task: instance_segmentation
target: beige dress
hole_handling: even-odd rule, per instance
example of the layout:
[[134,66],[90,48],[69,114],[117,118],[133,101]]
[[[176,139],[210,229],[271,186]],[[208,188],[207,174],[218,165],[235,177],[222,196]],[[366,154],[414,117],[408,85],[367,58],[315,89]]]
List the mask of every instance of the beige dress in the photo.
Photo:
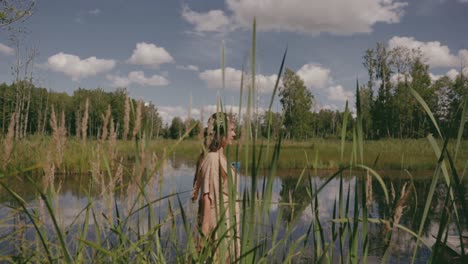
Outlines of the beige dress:
[[[202,223],[206,221],[209,223],[210,231],[214,230],[218,223],[222,223],[226,228],[218,227],[216,234],[213,234],[215,239],[221,236],[227,231],[227,238],[222,240],[228,242],[227,246],[230,256],[240,256],[240,248],[239,209],[239,205],[237,201],[238,183],[238,175],[232,166],[227,164],[227,160],[223,153],[223,148],[216,152],[209,152],[204,158],[200,166],[201,177],[201,198],[204,194],[208,194],[211,201],[210,215],[201,215],[200,219]],[[229,188],[233,188],[235,201],[231,201],[234,203],[235,216],[231,217],[230,210],[229,192]],[[227,167],[231,170],[232,187],[230,187],[228,178]],[[220,221],[222,216],[224,211],[224,219]],[[223,179],[223,174],[227,178]]]

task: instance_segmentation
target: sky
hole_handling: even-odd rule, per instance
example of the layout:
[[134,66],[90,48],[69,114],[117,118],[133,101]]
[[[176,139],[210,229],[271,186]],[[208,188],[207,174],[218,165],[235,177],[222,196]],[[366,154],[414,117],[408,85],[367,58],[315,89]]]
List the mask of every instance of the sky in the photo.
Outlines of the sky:
[[[238,111],[242,69],[251,73],[252,23],[254,16],[257,22],[255,79],[258,92],[255,101],[260,110],[268,107],[284,50],[288,48],[285,65],[297,73],[314,96],[314,111],[321,109],[343,110],[346,100],[353,106],[356,78],[362,83],[367,82],[367,73],[362,64],[365,50],[376,46],[378,41],[390,48],[400,46],[421,49],[425,62],[430,65],[431,77],[435,80],[445,75],[454,78],[462,66],[468,64],[468,0],[325,0],[205,0],[201,1],[191,0],[168,1],[156,0],[74,0],[38,0],[34,12],[25,22],[13,24],[14,28],[21,28],[25,33],[20,34],[20,53],[27,54],[26,50],[36,49],[38,53],[34,61],[33,78],[36,85],[60,92],[71,94],[78,88],[94,89],[99,87],[108,92],[124,86],[133,98],[154,103],[166,123],[176,116],[187,117],[190,108],[192,117],[199,118],[201,113],[206,116],[215,110],[217,97],[221,97],[229,110]],[[11,31],[0,27],[0,82],[12,83],[13,79],[11,67],[15,64],[17,51],[11,40]],[[225,90],[221,82],[222,48],[225,56]],[[273,106],[273,111],[282,111],[277,97]]]

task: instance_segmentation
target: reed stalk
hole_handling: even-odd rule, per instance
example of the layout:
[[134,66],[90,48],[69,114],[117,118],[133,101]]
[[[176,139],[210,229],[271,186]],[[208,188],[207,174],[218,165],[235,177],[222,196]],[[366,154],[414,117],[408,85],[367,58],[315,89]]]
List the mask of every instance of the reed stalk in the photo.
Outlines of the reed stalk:
[[81,136],[83,143],[86,143],[88,126],[89,110],[89,98],[86,98],[84,114],[83,115],[81,126]]

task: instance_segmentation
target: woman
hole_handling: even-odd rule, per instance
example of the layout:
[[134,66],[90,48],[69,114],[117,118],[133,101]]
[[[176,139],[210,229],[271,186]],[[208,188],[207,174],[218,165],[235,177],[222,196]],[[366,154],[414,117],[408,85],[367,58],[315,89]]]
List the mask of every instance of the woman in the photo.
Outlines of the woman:
[[215,258],[220,259],[233,260],[240,256],[239,221],[239,206],[237,202],[237,172],[232,166],[228,164],[224,151],[226,146],[232,144],[236,137],[234,120],[231,116],[220,112],[212,115],[208,121],[208,126],[205,133],[205,145],[208,149],[203,152],[198,159],[196,172],[194,180],[194,187],[192,195],[193,202],[198,198],[200,189],[198,220],[202,233],[209,243],[216,241],[218,237],[222,237],[225,251],[225,257],[219,256],[220,250],[218,249],[215,254]]

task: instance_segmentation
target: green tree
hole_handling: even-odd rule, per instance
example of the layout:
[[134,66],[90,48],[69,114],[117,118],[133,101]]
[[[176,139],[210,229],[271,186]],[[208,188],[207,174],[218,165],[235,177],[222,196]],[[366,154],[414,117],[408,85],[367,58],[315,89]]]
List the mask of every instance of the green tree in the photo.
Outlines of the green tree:
[[306,139],[312,135],[311,123],[312,117],[311,109],[312,107],[314,98],[312,94],[306,87],[303,80],[293,71],[286,67],[282,80],[282,86],[279,87],[279,94],[284,113],[284,125],[288,137],[296,139]]
[[[280,113],[278,113],[266,111],[262,116],[261,114],[261,125],[260,123],[261,129],[261,133],[264,138],[268,137],[268,131],[271,138],[276,138],[279,134],[282,128],[282,118]],[[271,114],[271,122],[269,126],[269,120]]]
[[185,127],[184,123],[180,117],[174,117],[169,128],[169,136],[173,139],[177,139],[181,137],[184,133]]

